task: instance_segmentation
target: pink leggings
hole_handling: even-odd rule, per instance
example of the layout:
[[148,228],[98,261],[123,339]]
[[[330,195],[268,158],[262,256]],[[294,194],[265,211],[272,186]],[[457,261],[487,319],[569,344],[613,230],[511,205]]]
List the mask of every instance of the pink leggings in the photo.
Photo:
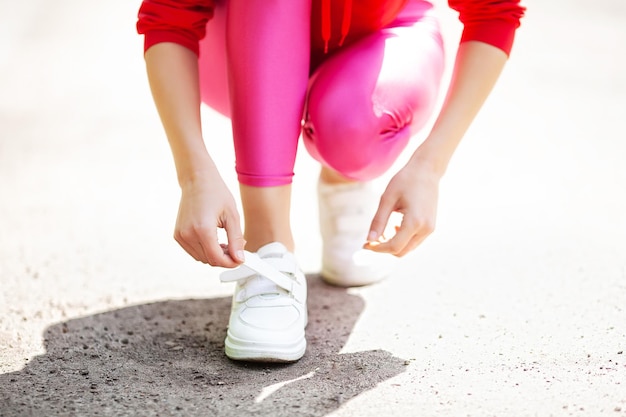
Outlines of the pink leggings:
[[424,126],[435,106],[444,65],[443,45],[437,21],[432,17],[432,5],[424,0],[410,0],[392,24],[372,33],[364,33],[328,54],[311,47],[311,3],[306,1],[280,0],[266,1],[224,0],[217,5],[214,17],[207,25],[207,34],[201,45],[200,60],[202,102],[231,118],[232,122],[238,179],[243,184],[260,187],[283,185],[291,183],[300,133],[309,153],[322,164],[354,180],[365,181],[383,174],[394,162],[415,132]]

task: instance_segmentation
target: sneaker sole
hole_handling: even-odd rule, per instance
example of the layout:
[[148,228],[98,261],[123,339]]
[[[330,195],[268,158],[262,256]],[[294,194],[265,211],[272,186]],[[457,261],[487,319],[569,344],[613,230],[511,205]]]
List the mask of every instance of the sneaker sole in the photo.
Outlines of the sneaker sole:
[[228,333],[225,342],[225,353],[227,357],[233,360],[256,362],[262,362],[285,363],[298,361],[304,354],[306,350],[306,340],[304,337],[300,340],[292,344],[287,345],[260,344],[257,342],[248,341],[236,338]]
[[377,275],[371,275],[367,277],[369,279],[363,279],[364,274],[358,274],[353,272],[350,274],[340,274],[333,270],[332,269],[323,267],[320,274],[323,281],[331,285],[341,287],[357,287],[371,285],[387,279],[392,274],[389,272],[381,273]]

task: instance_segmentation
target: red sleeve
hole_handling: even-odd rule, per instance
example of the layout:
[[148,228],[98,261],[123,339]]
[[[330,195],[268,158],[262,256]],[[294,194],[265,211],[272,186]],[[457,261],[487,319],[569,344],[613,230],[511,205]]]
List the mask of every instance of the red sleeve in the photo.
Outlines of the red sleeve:
[[206,22],[213,17],[214,0],[143,0],[138,13],[137,30],[139,34],[145,35],[144,52],[155,44],[163,42],[173,42],[188,48],[197,54],[199,53],[199,41],[204,37]]
[[521,0],[449,0],[448,3],[451,8],[459,12],[459,20],[463,23],[464,27],[461,42],[470,41],[481,41],[502,49],[505,53],[510,54],[514,39],[516,29],[520,26],[520,20],[524,14],[525,8],[519,4]]

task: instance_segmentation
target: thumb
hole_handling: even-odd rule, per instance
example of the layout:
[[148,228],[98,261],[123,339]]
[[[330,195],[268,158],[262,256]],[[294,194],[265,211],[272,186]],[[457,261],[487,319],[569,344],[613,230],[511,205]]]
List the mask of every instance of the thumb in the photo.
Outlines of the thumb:
[[244,249],[246,242],[243,236],[239,222],[234,222],[229,224],[225,227],[228,243],[228,253],[232,259],[240,263],[245,261]]

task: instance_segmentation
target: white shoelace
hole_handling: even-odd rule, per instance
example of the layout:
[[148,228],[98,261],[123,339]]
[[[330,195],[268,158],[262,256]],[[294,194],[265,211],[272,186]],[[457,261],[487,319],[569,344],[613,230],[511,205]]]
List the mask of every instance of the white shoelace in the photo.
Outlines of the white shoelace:
[[[223,282],[241,281],[259,276],[265,278],[276,285],[269,284],[266,280],[251,281],[245,288],[245,293],[241,297],[246,299],[256,295],[278,293],[277,289],[279,288],[300,303],[306,302],[306,288],[304,284],[295,279],[296,270],[294,270],[294,264],[288,260],[283,258],[272,258],[264,259],[260,257],[255,253],[245,251],[245,262],[238,268],[226,271],[221,274],[220,279]],[[293,275],[295,277],[291,278],[285,274]]]

